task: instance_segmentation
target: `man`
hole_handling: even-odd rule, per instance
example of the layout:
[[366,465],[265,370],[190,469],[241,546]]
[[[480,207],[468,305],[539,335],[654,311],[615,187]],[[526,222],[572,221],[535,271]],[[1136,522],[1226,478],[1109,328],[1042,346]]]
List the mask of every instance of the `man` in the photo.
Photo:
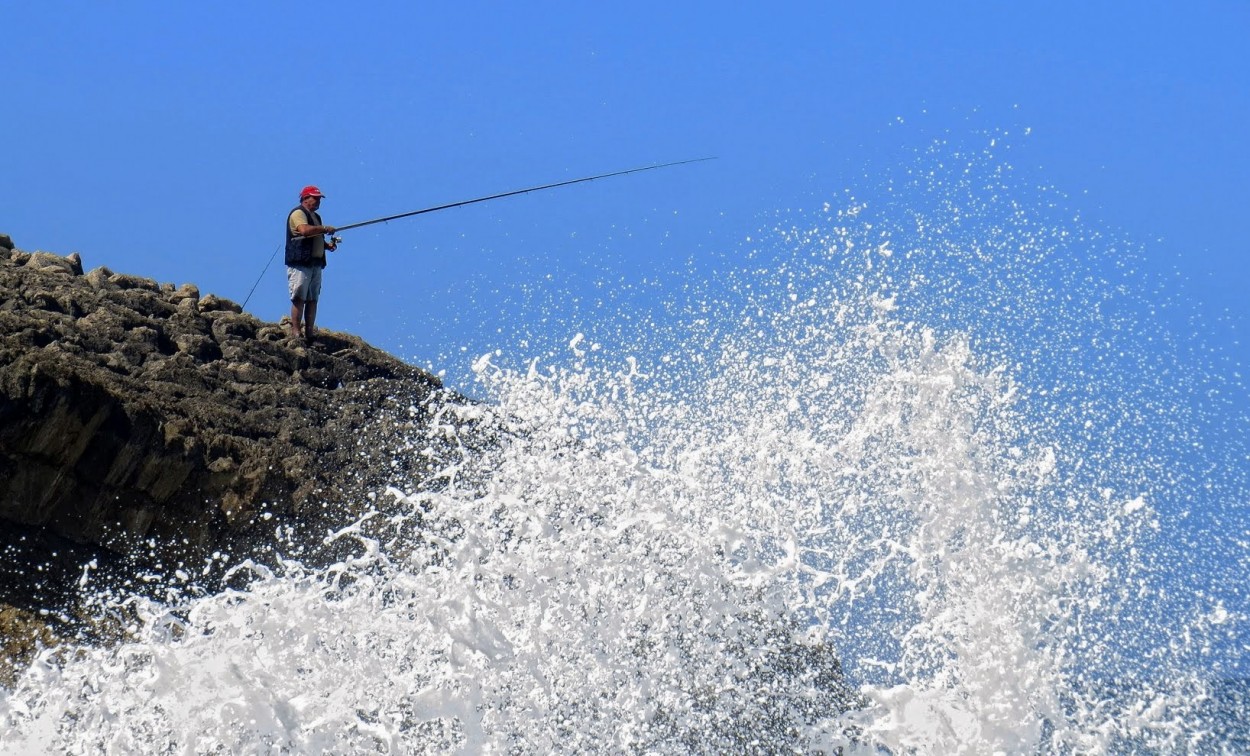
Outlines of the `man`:
[[324,237],[334,233],[335,227],[323,224],[317,211],[324,196],[316,186],[309,185],[300,191],[300,204],[289,213],[287,218],[285,260],[287,267],[288,287],[292,304],[290,334],[292,338],[312,340],[323,271],[326,264],[326,250],[336,250],[336,243],[332,240],[327,243]]

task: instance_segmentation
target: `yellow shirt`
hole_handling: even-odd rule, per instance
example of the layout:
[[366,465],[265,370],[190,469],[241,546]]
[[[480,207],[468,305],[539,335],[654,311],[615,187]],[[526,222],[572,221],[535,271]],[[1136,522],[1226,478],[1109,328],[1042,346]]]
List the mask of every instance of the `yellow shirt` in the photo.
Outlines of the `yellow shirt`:
[[[314,224],[309,218],[303,207],[294,209],[288,219],[288,227],[292,235],[298,236],[296,229],[301,225],[322,225],[320,224]],[[312,260],[323,260],[325,257],[325,251],[324,247],[325,241],[323,235],[318,234],[308,238],[312,241]]]

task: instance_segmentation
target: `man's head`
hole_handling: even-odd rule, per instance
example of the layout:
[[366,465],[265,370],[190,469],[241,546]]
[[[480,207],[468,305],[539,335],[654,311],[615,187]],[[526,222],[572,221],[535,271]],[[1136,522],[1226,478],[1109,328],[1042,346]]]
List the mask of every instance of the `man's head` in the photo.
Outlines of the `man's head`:
[[303,188],[300,193],[300,201],[302,205],[314,208],[318,206],[323,195],[317,186],[310,185]]

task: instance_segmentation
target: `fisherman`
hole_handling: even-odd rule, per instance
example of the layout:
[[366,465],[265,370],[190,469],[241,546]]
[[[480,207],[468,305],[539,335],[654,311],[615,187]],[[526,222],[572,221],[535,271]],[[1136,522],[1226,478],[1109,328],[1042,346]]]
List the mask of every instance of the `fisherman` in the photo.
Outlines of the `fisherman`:
[[[301,321],[306,324],[307,338],[312,337],[321,280],[321,272],[326,263],[324,251],[336,249],[338,239],[333,234],[337,231],[352,229],[452,208],[601,179],[714,159],[714,157],[701,158],[653,165],[607,173],[505,192],[372,219],[336,228],[323,225],[316,211],[323,196],[316,186],[307,186],[300,193],[300,204],[288,216],[288,226],[286,230],[286,260],[292,302],[291,337],[301,338]],[[276,248],[244,300],[245,307],[276,255]],[[323,235],[331,235],[331,239],[327,243]]]
[[290,335],[294,339],[312,340],[322,279],[322,271],[326,265],[326,250],[335,250],[337,245],[334,239],[327,241],[324,236],[335,234],[334,226],[324,225],[317,211],[324,196],[316,186],[308,185],[300,191],[300,204],[289,213],[287,218],[285,262],[287,266],[288,287],[292,306],[290,320]]

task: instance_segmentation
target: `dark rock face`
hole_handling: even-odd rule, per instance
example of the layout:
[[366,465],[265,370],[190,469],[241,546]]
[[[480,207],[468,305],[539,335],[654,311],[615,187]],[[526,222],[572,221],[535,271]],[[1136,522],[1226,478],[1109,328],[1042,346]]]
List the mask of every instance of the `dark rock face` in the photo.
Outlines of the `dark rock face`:
[[315,531],[390,483],[401,485],[422,473],[392,462],[392,443],[402,428],[421,426],[440,403],[461,401],[441,390],[438,379],[344,334],[323,331],[311,345],[289,340],[282,325],[259,321],[231,301],[201,294],[193,285],[174,286],[98,268],[84,274],[79,257],[15,251],[9,237],[0,234],[0,544],[0,602],[26,610],[45,605],[59,579],[75,582],[83,565],[93,559],[154,566],[196,565],[215,551],[241,556],[262,552],[277,526],[287,524]]

